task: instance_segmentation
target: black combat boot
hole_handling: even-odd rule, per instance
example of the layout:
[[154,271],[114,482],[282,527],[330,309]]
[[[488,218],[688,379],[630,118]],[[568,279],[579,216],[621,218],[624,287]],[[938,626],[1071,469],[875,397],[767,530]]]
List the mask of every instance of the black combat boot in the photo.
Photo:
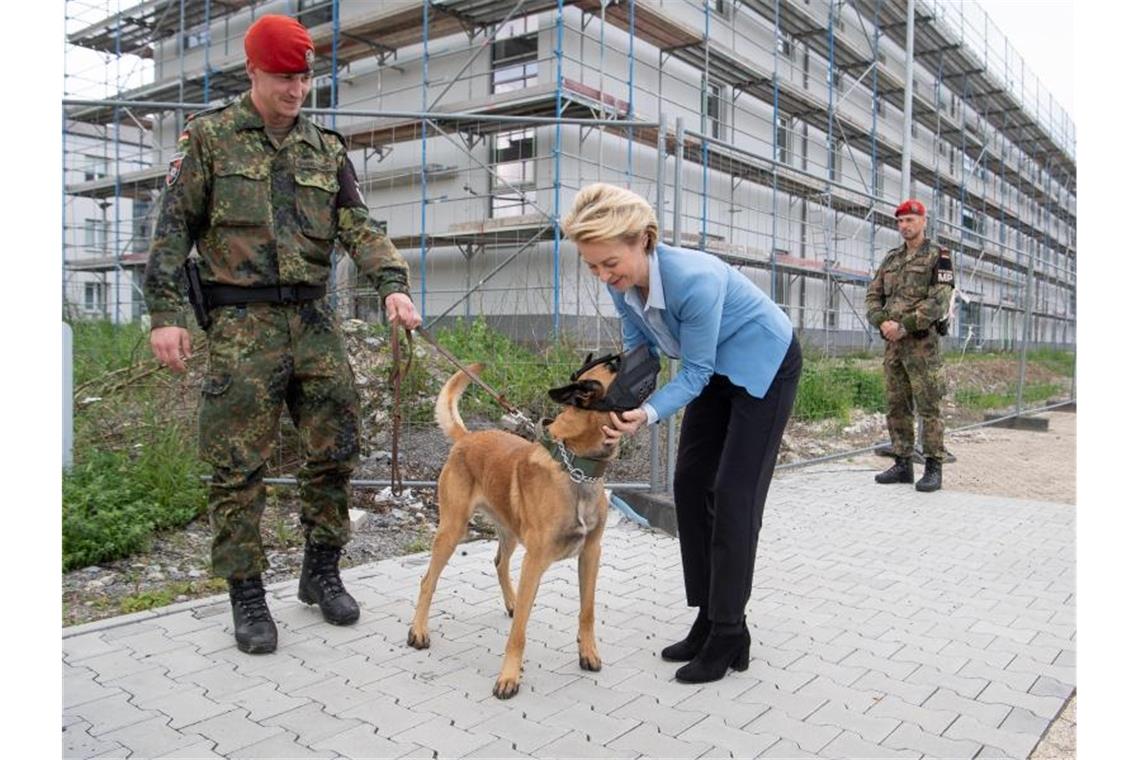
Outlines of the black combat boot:
[[666,647],[661,652],[662,659],[667,661],[686,662],[692,660],[700,651],[712,628],[712,623],[708,620],[706,608],[701,607],[688,633],[683,640]]
[[699,652],[691,662],[677,670],[675,676],[677,681],[688,683],[704,683],[719,680],[724,677],[729,667],[740,672],[749,668],[751,638],[745,622],[733,625],[713,624],[712,629]]
[[908,457],[895,457],[895,464],[886,470],[876,475],[875,481],[880,484],[909,483],[914,483],[914,474],[912,460]]
[[320,544],[306,543],[298,591],[298,598],[307,604],[318,604],[325,620],[335,625],[347,625],[357,621],[360,613],[357,603],[345,589],[339,575],[338,561],[342,552],[340,548]]
[[270,653],[275,651],[277,644],[277,630],[265,600],[265,592],[260,575],[240,580],[228,579],[228,583],[234,623],[234,633],[238,649],[243,652],[251,654]]
[[942,473],[942,467],[941,462],[928,457],[925,461],[925,468],[923,476],[915,485],[916,490],[922,492],[932,492],[941,489]]

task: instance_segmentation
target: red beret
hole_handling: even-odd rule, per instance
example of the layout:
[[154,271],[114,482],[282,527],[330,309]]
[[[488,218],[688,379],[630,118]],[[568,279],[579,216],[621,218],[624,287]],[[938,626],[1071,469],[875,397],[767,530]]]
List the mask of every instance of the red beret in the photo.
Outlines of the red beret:
[[249,28],[243,41],[248,61],[256,68],[271,73],[299,73],[311,70],[314,56],[314,47],[311,37],[305,27],[292,17],[276,14],[269,14],[259,17]]
[[900,204],[896,209],[895,214],[896,218],[903,215],[910,214],[922,216],[926,216],[926,210],[924,205],[919,201],[915,199],[908,199]]

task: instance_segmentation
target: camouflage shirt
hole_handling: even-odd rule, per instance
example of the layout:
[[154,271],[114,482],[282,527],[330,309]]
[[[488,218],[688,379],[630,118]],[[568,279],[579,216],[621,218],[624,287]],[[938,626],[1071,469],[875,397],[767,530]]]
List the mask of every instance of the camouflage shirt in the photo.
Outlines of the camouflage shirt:
[[153,327],[186,324],[182,268],[192,246],[197,246],[203,283],[243,286],[327,284],[334,243],[338,240],[383,299],[393,292],[408,293],[408,265],[385,235],[369,217],[342,136],[301,116],[278,149],[273,146],[248,92],[236,102],[192,116],[181,135],[167,175],[142,287]]
[[891,320],[898,322],[910,333],[928,330],[938,321],[948,317],[954,285],[952,263],[949,250],[938,246],[927,238],[914,254],[908,254],[905,243],[889,251],[867,288],[865,303],[867,320],[878,329],[884,321]]

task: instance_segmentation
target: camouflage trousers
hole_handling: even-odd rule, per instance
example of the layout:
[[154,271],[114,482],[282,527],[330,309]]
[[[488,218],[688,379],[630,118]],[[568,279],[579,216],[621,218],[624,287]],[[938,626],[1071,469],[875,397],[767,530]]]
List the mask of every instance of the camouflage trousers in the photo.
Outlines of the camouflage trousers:
[[208,491],[209,517],[213,535],[211,557],[214,574],[235,580],[261,574],[268,566],[259,532],[266,496],[263,476],[278,430],[283,405],[299,433],[305,460],[298,474],[302,504],[301,520],[307,539],[333,546],[343,546],[349,539],[348,483],[359,454],[359,401],[335,313],[325,299],[299,304],[254,304],[216,308],[208,335],[208,369],[202,388],[199,410],[199,445],[201,457],[214,468]]
[[914,418],[916,413],[922,421],[922,441],[923,455],[941,462],[945,460],[944,438],[944,425],[941,415],[941,400],[945,390],[939,341],[940,336],[933,329],[926,338],[907,337],[895,342],[887,341],[884,362],[884,372],[887,406],[887,424],[894,456],[908,458],[914,453],[915,443]]

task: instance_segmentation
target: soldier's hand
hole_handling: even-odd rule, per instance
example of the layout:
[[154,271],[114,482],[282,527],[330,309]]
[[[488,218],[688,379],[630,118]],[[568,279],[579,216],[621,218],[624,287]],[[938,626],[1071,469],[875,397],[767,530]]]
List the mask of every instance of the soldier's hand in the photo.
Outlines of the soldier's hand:
[[408,329],[414,329],[420,326],[422,319],[411,300],[405,293],[395,292],[388,295],[384,302],[387,318],[390,323]]
[[186,369],[185,360],[191,357],[191,337],[189,331],[185,328],[174,326],[166,326],[152,329],[150,335],[150,343],[152,351],[159,362],[176,373],[183,373]]
[[900,340],[905,334],[902,327],[897,321],[891,320],[887,320],[882,323],[881,330],[884,337],[889,341],[894,342]]

